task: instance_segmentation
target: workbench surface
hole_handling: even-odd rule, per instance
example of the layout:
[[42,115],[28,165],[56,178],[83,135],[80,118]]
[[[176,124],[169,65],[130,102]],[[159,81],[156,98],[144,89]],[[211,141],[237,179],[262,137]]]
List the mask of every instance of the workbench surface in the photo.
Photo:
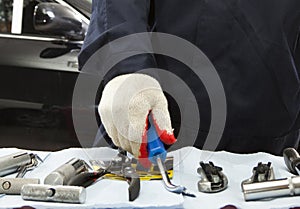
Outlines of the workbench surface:
[[[165,190],[161,181],[142,181],[140,195],[134,202],[128,202],[128,185],[125,181],[101,180],[87,188],[87,198],[85,204],[74,204],[25,201],[18,195],[5,195],[0,198],[0,208],[14,208],[24,206],[30,206],[38,208],[122,208],[201,208],[207,209],[212,208],[221,208],[227,205],[233,205],[239,208],[251,208],[255,209],[272,208],[291,208],[296,206],[300,206],[300,196],[296,197],[287,197],[264,201],[255,201],[245,202],[241,188],[241,181],[251,177],[252,173],[252,168],[259,162],[265,163],[272,162],[273,167],[276,179],[283,178],[291,176],[286,167],[283,158],[265,153],[245,154],[235,154],[227,152],[214,152],[204,151],[191,147],[187,147],[169,153],[170,156],[174,156],[174,176],[171,183],[185,185],[192,193],[196,194],[197,198],[185,197],[169,192]],[[89,148],[84,149],[76,148],[72,148],[55,152],[28,151],[36,154],[46,160],[35,169],[27,173],[24,178],[41,178],[41,183],[48,174],[62,164],[74,157],[88,161],[92,159],[108,159],[115,156],[118,151],[103,147],[98,148]],[[200,179],[197,169],[200,161],[206,162],[211,161],[217,166],[221,166],[225,175],[228,177],[229,184],[226,190],[218,193],[210,194],[202,193],[198,192],[197,183]],[[0,157],[9,154],[14,153],[21,150],[14,148],[2,148],[0,151]],[[14,177],[13,174],[8,177]]]

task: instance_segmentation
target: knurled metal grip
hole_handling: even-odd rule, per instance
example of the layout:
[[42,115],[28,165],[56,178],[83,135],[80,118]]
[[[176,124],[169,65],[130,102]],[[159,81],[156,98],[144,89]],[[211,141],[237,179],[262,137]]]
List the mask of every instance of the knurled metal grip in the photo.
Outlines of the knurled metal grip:
[[24,200],[42,201],[51,202],[72,203],[81,204],[85,202],[86,198],[86,192],[85,188],[81,187],[73,186],[61,186],[45,185],[31,184],[27,184],[22,187],[21,191],[21,195]]
[[19,152],[12,154],[1,157],[0,158],[0,177],[11,174],[17,172],[19,168],[32,162],[32,158],[31,158],[30,154],[29,154],[25,152]]
[[0,178],[0,194],[20,194],[22,186],[28,184],[39,184],[40,182],[40,180],[38,179],[32,179],[14,178]]
[[293,177],[282,179],[265,181],[246,184],[242,184],[242,188],[244,196],[245,201],[261,199],[272,198],[287,196],[293,196],[300,195],[300,176],[293,176]]
[[78,174],[82,172],[87,170],[86,163],[82,160],[74,158],[62,165],[58,168],[49,174],[44,180],[44,184],[53,185],[67,185],[67,184],[70,180],[72,178]]

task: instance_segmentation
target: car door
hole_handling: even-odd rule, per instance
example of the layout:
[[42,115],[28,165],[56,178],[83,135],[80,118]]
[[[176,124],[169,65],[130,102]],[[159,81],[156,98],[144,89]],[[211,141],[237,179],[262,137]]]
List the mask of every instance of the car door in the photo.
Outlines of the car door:
[[[0,92],[0,146],[13,146],[19,143],[20,147],[26,148],[26,146],[32,147],[34,143],[38,149],[54,150],[69,146],[74,146],[78,145],[72,126],[71,111],[71,104],[73,88],[78,74],[78,67],[77,58],[83,39],[77,40],[71,40],[65,37],[50,31],[45,32],[37,31],[34,26],[33,16],[37,5],[46,2],[58,4],[63,4],[65,8],[73,11],[82,21],[83,29],[86,29],[88,25],[88,19],[75,10],[72,6],[63,1],[43,0],[0,0]],[[27,138],[29,141],[20,144],[20,138]]]

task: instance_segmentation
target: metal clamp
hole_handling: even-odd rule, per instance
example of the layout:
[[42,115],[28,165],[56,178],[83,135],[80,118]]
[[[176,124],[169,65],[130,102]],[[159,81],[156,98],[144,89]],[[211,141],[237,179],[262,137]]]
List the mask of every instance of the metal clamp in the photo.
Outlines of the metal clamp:
[[276,179],[275,178],[274,171],[273,172],[273,167],[271,167],[271,162],[266,163],[268,164],[264,164],[261,162],[259,162],[256,167],[254,167],[252,171],[253,175],[250,178],[243,181],[242,180],[242,185],[247,184],[261,182],[272,180]]
[[198,190],[201,192],[209,193],[213,193],[222,191],[226,189],[228,185],[228,180],[227,178],[222,171],[222,168],[214,165],[212,162],[206,163],[205,163],[201,161],[199,166],[202,166],[197,169],[198,174],[200,174],[201,178],[201,179],[198,183]]

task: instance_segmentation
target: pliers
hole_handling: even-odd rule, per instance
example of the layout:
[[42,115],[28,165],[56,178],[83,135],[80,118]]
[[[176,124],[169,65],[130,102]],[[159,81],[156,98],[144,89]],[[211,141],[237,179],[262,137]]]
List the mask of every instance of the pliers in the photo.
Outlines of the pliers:
[[129,194],[129,201],[134,201],[138,197],[140,190],[140,180],[139,176],[131,165],[131,159],[127,156],[126,151],[120,150],[116,157],[109,161],[105,161],[91,160],[91,163],[100,167],[96,172],[87,172],[81,173],[73,178],[68,182],[68,185],[88,187],[100,178],[107,174],[114,174],[125,179],[128,182],[129,186],[128,190]]

